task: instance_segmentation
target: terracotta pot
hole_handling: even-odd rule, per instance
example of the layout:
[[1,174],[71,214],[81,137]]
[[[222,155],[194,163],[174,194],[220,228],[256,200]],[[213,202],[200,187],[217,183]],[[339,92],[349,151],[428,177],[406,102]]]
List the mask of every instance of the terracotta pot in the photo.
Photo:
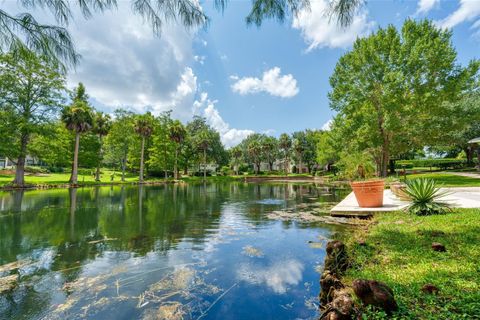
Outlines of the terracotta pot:
[[358,203],[360,207],[367,207],[365,208],[374,207],[383,207],[383,194],[385,183],[383,180],[373,180],[371,181],[359,181],[350,183]]
[[397,183],[392,183],[390,186],[390,188],[393,194],[403,201],[407,201],[411,200],[409,196],[407,195],[405,191],[406,187],[407,187],[405,183],[395,182]]

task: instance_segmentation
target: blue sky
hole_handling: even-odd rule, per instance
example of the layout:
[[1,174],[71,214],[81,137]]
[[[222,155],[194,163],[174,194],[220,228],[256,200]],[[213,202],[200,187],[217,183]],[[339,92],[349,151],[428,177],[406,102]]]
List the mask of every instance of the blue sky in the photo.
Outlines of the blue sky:
[[[172,108],[174,116],[186,122],[195,114],[205,116],[210,124],[220,132],[223,141],[229,148],[252,132],[265,132],[277,136],[283,132],[291,132],[308,128],[321,129],[332,116],[327,97],[330,88],[328,80],[339,57],[350,49],[355,37],[367,35],[381,27],[391,24],[400,27],[405,19],[433,19],[439,26],[453,28],[453,44],[457,48],[459,63],[466,64],[471,59],[480,56],[480,0],[392,0],[370,0],[356,15],[352,26],[346,30],[340,29],[324,15],[325,0],[311,0],[312,10],[301,14],[298,19],[289,19],[282,24],[275,21],[267,21],[259,28],[246,26],[244,19],[250,8],[250,0],[231,0],[223,15],[214,9],[212,1],[199,1],[202,8],[212,18],[209,28],[187,31],[179,25],[166,25],[160,38],[154,36],[149,26],[131,12],[129,2],[120,0],[118,10],[96,15],[87,21],[78,15],[69,28],[83,58],[80,65],[68,75],[68,87],[73,87],[80,81],[84,83],[95,107],[109,113],[118,107],[125,107],[141,113],[151,109],[155,114]],[[4,1],[1,5],[21,12],[16,1]],[[40,11],[38,15],[47,22],[52,20],[48,12]]]

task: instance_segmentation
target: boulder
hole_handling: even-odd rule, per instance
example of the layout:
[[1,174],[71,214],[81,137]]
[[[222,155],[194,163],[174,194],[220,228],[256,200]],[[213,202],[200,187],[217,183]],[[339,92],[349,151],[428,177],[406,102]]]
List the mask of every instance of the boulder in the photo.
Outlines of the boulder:
[[446,252],[446,247],[442,244],[437,242],[433,242],[431,246],[434,251],[441,252]]
[[392,289],[384,283],[378,281],[372,280],[357,279],[353,281],[353,289],[358,298],[361,300],[364,305],[372,305],[381,309],[382,309],[389,314],[393,311],[397,311],[398,307],[397,303],[396,303]]
[[344,286],[340,280],[338,279],[336,275],[332,273],[328,270],[325,270],[322,274],[320,281],[321,289],[320,295],[319,297],[321,305],[324,306],[332,301],[334,297],[335,290],[338,290],[344,288]]
[[354,319],[355,315],[357,315],[357,310],[355,306],[353,298],[349,292],[344,289],[334,291],[334,298],[322,315],[320,319],[335,320],[347,320]]

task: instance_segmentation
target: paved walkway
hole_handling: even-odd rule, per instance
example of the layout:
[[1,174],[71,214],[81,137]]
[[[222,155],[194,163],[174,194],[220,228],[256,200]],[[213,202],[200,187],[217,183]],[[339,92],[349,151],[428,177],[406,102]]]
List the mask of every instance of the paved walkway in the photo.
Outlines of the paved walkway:
[[[377,212],[385,212],[402,210],[407,207],[409,203],[404,201],[400,201],[390,190],[386,189],[384,192],[384,206],[377,208],[360,208],[352,191],[343,201],[342,201],[333,208],[331,210],[330,214],[333,216],[358,216],[360,217],[369,216]],[[454,208],[480,208],[480,187],[464,187],[460,188],[441,188],[449,193],[449,194],[440,200],[447,202]]]

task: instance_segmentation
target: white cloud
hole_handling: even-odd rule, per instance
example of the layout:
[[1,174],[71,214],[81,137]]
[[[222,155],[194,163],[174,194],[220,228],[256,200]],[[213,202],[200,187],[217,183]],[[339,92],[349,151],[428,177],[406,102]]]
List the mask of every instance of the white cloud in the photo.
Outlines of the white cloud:
[[[106,12],[86,20],[76,14],[77,19],[69,28],[76,43],[77,48],[82,57],[80,65],[68,75],[68,83],[70,87],[76,86],[78,82],[83,82],[90,96],[101,105],[105,106],[109,111],[118,106],[123,106],[138,112],[149,110],[155,113],[173,109],[173,116],[187,121],[191,115],[191,109],[197,89],[197,79],[191,67],[195,60],[192,47],[195,40],[196,31],[187,31],[181,25],[165,24],[160,37],[156,37],[148,23],[144,23],[141,17],[132,14],[129,3],[119,2],[118,9]],[[99,30],[115,30],[115,32],[99,32]],[[198,57],[200,64],[204,58]]]
[[328,0],[319,0],[317,1],[312,1],[310,10],[305,9],[301,11],[297,17],[293,19],[292,27],[300,30],[305,41],[309,46],[307,52],[317,48],[321,48],[325,47],[332,48],[345,48],[352,44],[357,38],[368,34],[372,30],[375,23],[368,20],[368,12],[365,10],[358,12],[353,18],[351,25],[345,29],[339,26],[333,18],[331,21],[326,13],[328,9]]
[[202,65],[204,64],[206,57],[204,56],[194,55],[194,60]]
[[245,77],[240,79],[236,76],[230,76],[230,79],[237,81],[231,86],[233,91],[243,95],[264,92],[268,93],[271,95],[286,98],[292,97],[298,94],[299,90],[296,79],[291,75],[293,74],[281,75],[281,70],[278,66],[264,72],[262,78],[250,77]]
[[266,267],[254,266],[247,264],[240,265],[240,266],[237,270],[237,278],[248,283],[257,285],[264,284],[268,286],[273,292],[280,294],[286,293],[289,286],[296,285],[301,281],[304,268],[303,264],[297,260],[291,259],[284,261],[278,261]]
[[418,3],[417,8],[416,15],[425,14],[432,10],[434,8],[439,4],[440,0],[419,0]]
[[452,28],[461,23],[474,20],[480,16],[480,1],[476,0],[459,0],[459,7],[452,13],[443,20],[437,21],[437,25],[443,28]]
[[249,135],[253,134],[254,131],[246,129],[239,129],[231,128],[229,124],[224,121],[215,105],[219,101],[215,100],[209,100],[207,92],[202,92],[200,95],[200,99],[195,101],[193,105],[193,111],[195,114],[199,114],[203,115],[206,119],[207,123],[212,126],[215,130],[219,132],[221,139],[222,143],[228,148],[232,147],[238,144]]
[[331,119],[329,120],[322,125],[321,130],[325,131],[329,131],[330,130],[333,123],[333,120]]

